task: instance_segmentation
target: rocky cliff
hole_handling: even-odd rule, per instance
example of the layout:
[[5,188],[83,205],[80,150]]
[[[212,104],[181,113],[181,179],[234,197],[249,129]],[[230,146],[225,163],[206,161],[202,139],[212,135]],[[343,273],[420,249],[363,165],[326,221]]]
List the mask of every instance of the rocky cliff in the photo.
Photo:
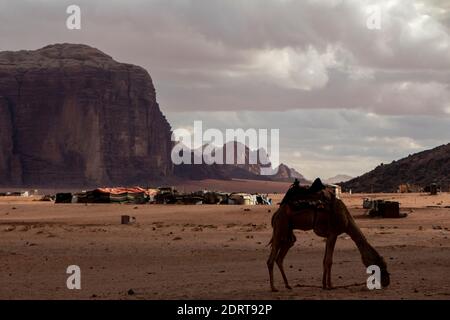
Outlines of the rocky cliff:
[[171,145],[171,129],[156,101],[154,85],[148,73],[141,67],[117,62],[101,51],[85,45],[57,44],[33,51],[0,52],[0,185],[17,186],[120,185],[143,184],[172,175],[173,168],[170,158]]

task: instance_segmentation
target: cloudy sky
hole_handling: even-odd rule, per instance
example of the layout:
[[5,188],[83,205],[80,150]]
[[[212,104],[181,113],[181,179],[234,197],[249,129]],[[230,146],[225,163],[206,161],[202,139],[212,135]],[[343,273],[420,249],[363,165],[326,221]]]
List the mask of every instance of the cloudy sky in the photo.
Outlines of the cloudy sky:
[[[295,168],[309,178],[330,176],[341,173],[357,176],[376,166],[450,141],[450,0],[413,1],[405,0],[372,1],[356,0],[347,1],[333,0],[203,0],[52,1],[48,0],[10,1],[0,0],[0,50],[36,49],[51,43],[71,42],[92,45],[118,60],[143,66],[150,72],[156,86],[158,102],[174,128],[192,128],[194,120],[202,120],[204,128],[280,128],[281,161]],[[81,30],[68,30],[65,23],[68,16],[66,9],[72,3],[81,7]]]

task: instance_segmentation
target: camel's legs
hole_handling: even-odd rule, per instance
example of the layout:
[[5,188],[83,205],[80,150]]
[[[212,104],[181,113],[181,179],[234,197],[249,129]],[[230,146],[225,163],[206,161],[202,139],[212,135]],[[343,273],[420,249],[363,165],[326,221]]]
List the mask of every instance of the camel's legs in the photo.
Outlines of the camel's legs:
[[272,247],[271,252],[267,261],[268,271],[269,269],[270,286],[272,291],[274,292],[279,291],[275,288],[274,283],[274,278],[273,273],[274,263],[280,250],[280,248],[278,244],[278,241],[274,240],[272,243]]
[[287,278],[284,271],[283,265],[283,261],[286,255],[289,250],[294,244],[295,240],[291,240],[288,242],[283,242],[280,249],[276,259],[277,266],[279,267],[286,288],[289,289],[293,289],[289,286]]
[[332,286],[331,281],[331,271],[333,255],[334,250],[336,241],[337,239],[337,235],[329,235],[326,242],[326,247],[325,254],[323,262],[323,279],[322,281],[323,285],[323,289],[331,289]]

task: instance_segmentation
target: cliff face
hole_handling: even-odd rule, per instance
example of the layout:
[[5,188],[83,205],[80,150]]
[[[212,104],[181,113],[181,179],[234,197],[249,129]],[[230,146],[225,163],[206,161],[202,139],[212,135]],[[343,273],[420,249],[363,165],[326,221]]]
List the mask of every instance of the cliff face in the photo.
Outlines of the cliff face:
[[170,157],[171,145],[171,129],[156,101],[154,86],[148,73],[142,68],[133,65],[120,63],[96,49],[83,45],[57,44],[34,51],[0,52],[0,185],[19,186],[42,186],[144,184],[171,175],[173,169]]

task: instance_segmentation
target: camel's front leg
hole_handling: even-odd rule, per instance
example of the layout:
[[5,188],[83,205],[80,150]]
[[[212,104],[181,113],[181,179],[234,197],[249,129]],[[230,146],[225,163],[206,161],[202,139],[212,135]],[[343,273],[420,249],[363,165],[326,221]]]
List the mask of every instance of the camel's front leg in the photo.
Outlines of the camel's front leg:
[[330,289],[332,288],[331,279],[331,271],[333,255],[334,250],[336,241],[337,239],[337,235],[329,235],[326,242],[326,247],[325,254],[323,262],[323,277],[322,281],[323,289]]

